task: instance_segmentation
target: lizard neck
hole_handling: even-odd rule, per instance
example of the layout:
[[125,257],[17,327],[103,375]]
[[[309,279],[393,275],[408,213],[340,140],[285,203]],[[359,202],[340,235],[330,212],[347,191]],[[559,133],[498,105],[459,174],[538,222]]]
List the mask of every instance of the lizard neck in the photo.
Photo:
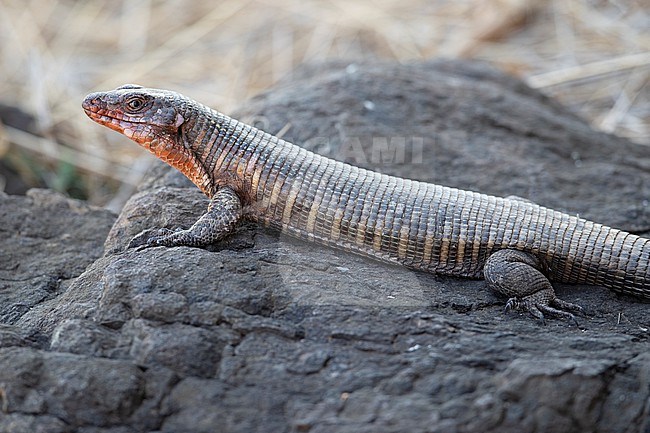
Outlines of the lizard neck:
[[249,174],[246,169],[251,158],[251,149],[255,147],[254,134],[255,129],[201,104],[190,106],[185,114],[186,120],[181,129],[178,139],[179,147],[185,147],[193,156],[193,163],[189,175],[185,173],[207,196],[212,197],[219,188],[226,186],[233,188],[244,202],[252,200]]
[[180,129],[176,140],[178,148],[182,149],[191,155],[191,163],[182,172],[211,199],[221,185],[217,181],[214,163],[223,153],[222,145],[224,141],[222,116],[218,112],[195,102],[187,106],[183,114],[185,121]]

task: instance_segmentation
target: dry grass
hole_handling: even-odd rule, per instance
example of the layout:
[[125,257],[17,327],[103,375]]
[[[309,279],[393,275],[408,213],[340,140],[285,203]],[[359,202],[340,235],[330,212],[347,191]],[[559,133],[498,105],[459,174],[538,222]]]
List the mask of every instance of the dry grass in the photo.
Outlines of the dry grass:
[[[589,120],[594,127],[626,137],[643,144],[650,144],[650,103],[648,82],[650,75],[650,13],[643,1],[555,0],[529,2],[522,0],[358,0],[224,0],[217,2],[142,0],[138,1],[0,0],[0,102],[19,106],[36,117],[41,137],[6,127],[0,129],[0,156],[38,155],[47,167],[69,166],[101,177],[84,177],[91,202],[107,203],[121,182],[124,190],[137,181],[150,160],[127,140],[88,121],[78,105],[86,93],[130,82],[175,89],[227,113],[247,98],[270,86],[300,63],[339,58],[354,60],[376,58],[403,61],[444,56],[486,59],[557,98]],[[57,175],[44,176],[46,183],[55,187]],[[111,188],[105,188],[106,179],[118,180]]]

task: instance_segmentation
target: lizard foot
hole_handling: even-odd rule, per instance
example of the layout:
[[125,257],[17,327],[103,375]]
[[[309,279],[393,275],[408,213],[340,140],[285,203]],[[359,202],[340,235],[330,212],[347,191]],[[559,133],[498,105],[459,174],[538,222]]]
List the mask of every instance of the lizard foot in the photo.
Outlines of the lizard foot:
[[182,230],[181,229],[173,230],[163,228],[149,229],[143,231],[130,240],[127,249],[134,248],[139,251],[147,248],[166,245],[164,241],[172,235]]
[[180,229],[172,230],[164,228],[146,230],[134,237],[129,244],[127,248],[135,248],[139,250],[156,246],[175,247],[179,246],[196,247],[201,248],[220,240],[232,232],[238,222],[242,217],[242,204],[234,190],[228,187],[224,187],[215,194],[211,201],[207,212],[203,215],[188,229]]
[[545,325],[545,314],[568,321],[577,326],[579,326],[574,314],[584,314],[584,309],[580,306],[560,299],[556,297],[553,291],[541,290],[540,291],[522,298],[516,297],[511,297],[507,302],[505,308],[506,313],[512,310],[526,311]]

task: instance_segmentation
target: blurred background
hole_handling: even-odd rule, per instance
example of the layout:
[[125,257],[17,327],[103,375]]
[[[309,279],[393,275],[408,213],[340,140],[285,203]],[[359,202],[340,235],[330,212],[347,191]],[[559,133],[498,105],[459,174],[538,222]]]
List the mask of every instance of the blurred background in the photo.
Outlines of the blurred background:
[[88,120],[79,106],[83,98],[90,91],[111,89],[128,82],[176,90],[227,114],[292,71],[297,64],[343,58],[352,61],[378,59],[402,62],[440,57],[481,59],[523,79],[531,86],[555,98],[587,120],[596,129],[610,132],[644,145],[650,145],[650,7],[647,0],[249,0],[204,1],[174,0],[103,1],[95,0],[0,0],[0,190],[17,195],[34,186],[51,188],[118,211],[154,158],[124,137]]

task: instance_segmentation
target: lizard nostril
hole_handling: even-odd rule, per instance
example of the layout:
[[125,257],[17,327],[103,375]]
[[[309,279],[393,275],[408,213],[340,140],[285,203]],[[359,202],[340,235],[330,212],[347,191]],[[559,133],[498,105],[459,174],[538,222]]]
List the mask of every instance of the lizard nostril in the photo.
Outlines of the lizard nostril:
[[97,93],[92,93],[87,95],[84,99],[82,103],[82,107],[86,109],[89,109],[96,106],[101,105],[101,95]]

